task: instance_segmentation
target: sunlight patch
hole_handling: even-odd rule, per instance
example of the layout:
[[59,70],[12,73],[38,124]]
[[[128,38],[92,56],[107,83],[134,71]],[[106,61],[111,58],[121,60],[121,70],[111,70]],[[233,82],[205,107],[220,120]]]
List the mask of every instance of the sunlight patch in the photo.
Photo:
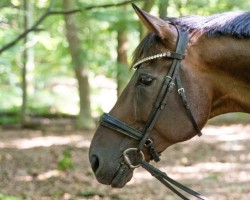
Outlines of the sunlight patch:
[[83,136],[79,135],[72,135],[68,136],[54,136],[36,137],[32,138],[18,139],[6,142],[1,142],[0,144],[0,148],[11,148],[24,149],[28,149],[38,147],[49,147],[55,145],[65,145],[72,144],[77,146],[78,147],[83,147],[88,148],[90,145],[90,141],[86,140]]
[[30,176],[32,175],[27,175],[19,176],[15,177],[16,182],[17,181],[21,181],[28,182],[34,180],[32,179],[41,180],[46,180],[53,177],[57,177],[60,176],[61,172],[58,170],[51,170],[40,174],[36,177]]

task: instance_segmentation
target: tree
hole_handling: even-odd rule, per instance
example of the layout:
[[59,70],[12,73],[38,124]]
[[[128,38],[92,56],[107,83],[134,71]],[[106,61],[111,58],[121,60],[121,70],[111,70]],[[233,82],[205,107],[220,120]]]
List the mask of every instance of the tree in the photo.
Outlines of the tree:
[[[20,117],[22,126],[26,126],[29,122],[28,107],[28,97],[32,92],[33,94],[33,85],[34,87],[33,78],[33,72],[35,64],[34,63],[34,49],[33,49],[31,44],[32,38],[33,33],[28,33],[30,34],[25,35],[24,40],[23,58],[22,79],[22,105]],[[25,30],[29,29],[33,22],[33,3],[29,1],[25,0],[23,0],[24,22],[24,28]]]
[[113,27],[116,28],[117,34],[117,78],[116,76],[117,82],[117,96],[119,97],[120,95],[127,83],[129,74],[128,59],[128,46],[129,48],[128,39],[128,25],[126,25],[132,21],[126,16],[127,14],[127,7],[124,7],[124,8],[121,12],[117,20],[117,24]]
[[159,0],[159,15],[162,19],[163,18],[167,16],[167,9],[169,4],[169,0]]
[[119,96],[124,88],[127,82],[128,76],[128,61],[127,57],[128,43],[127,31],[125,30],[118,30],[117,33],[117,96]]
[[[33,2],[34,12],[34,21],[24,29],[23,22],[24,17],[22,4],[24,0],[0,1],[0,29],[0,89],[1,93],[0,100],[0,112],[15,112],[15,114],[23,112],[22,116],[26,116],[23,121],[27,119],[28,114],[32,115],[53,114],[76,114],[68,110],[77,110],[75,100],[80,96],[80,104],[90,108],[89,95],[78,94],[73,83],[72,86],[75,99],[71,101],[72,97],[68,97],[68,91],[55,91],[54,82],[55,79],[65,81],[72,77],[76,77],[83,72],[90,75],[89,78],[95,77],[98,73],[104,75],[118,82],[118,95],[122,90],[123,86],[129,78],[128,70],[129,56],[136,45],[138,22],[131,7],[128,5],[126,10],[124,6],[129,4],[133,1],[125,0],[114,1],[102,0],[93,3],[83,0],[74,1],[75,6],[70,9],[62,9],[62,1],[50,0],[40,0],[36,1],[26,0],[27,4]],[[180,0],[171,1],[167,0],[132,0],[145,10],[149,12],[153,5],[154,11],[159,8],[159,16],[166,16],[166,10],[169,16],[174,17],[193,14],[205,15],[232,10],[245,10],[250,4],[250,2],[243,0],[234,1],[232,0],[201,0],[203,1],[191,0],[186,1]],[[74,19],[78,18],[78,21],[73,21],[76,28],[75,34],[78,38],[78,45],[72,47],[67,40],[63,31],[64,19],[63,15],[72,15]],[[32,83],[24,79],[28,76],[24,66],[28,69],[29,51],[34,48],[36,67],[33,72],[35,82]],[[68,67],[72,57],[69,53],[69,49],[77,48],[80,46],[78,50],[81,55],[81,64],[75,65],[76,61],[72,59],[72,66],[82,66],[78,68],[74,67]],[[87,84],[80,84],[81,77],[79,77],[79,93],[83,91],[89,94],[88,79],[87,75],[85,75]],[[102,106],[99,102],[94,102],[91,106],[97,115],[101,112]],[[31,40],[31,32],[33,32],[33,38],[36,43],[32,48],[26,48]],[[34,96],[28,91],[29,86],[25,85],[31,85],[35,88]],[[129,40],[129,49],[126,49],[126,41]],[[100,91],[93,89],[93,94],[97,94]],[[79,117],[82,119],[88,124],[85,117]],[[80,85],[85,85],[88,89],[84,89]],[[28,42],[23,42],[25,35]],[[65,106],[66,98],[69,103]],[[29,16],[27,20],[33,19]],[[21,103],[24,102],[23,109]],[[90,113],[90,109],[85,113]],[[84,21],[84,25],[80,24]],[[70,109],[63,109],[66,107]]]
[[[80,109],[77,121],[77,127],[79,128],[90,129],[94,128],[94,122],[91,116],[90,97],[90,93],[88,77],[88,70],[84,63],[84,59],[83,54],[84,56],[82,45],[81,47],[81,42],[78,35],[79,29],[76,22],[77,22],[76,15],[64,15],[66,31],[66,35],[68,42],[70,55],[71,55],[72,62],[72,66],[74,70],[75,74],[75,76],[78,82],[79,100],[79,105]],[[74,9],[75,1],[73,0],[63,0],[63,10],[72,10]]]

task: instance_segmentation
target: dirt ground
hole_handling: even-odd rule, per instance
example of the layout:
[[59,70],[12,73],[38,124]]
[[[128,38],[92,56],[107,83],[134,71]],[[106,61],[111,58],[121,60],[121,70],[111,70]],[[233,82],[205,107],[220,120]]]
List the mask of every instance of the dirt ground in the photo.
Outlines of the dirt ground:
[[[172,193],[143,169],[140,168],[135,171],[133,178],[125,188],[121,189],[114,189],[109,186],[102,185],[97,182],[90,168],[88,160],[88,148],[94,132],[85,132],[77,131],[69,125],[62,123],[51,127],[49,121],[47,125],[36,130],[13,128],[15,127],[4,128],[0,128],[0,200],[18,200],[22,199],[47,200],[83,200],[87,199],[92,200],[136,200],[140,199],[147,200],[174,200],[179,198]],[[202,138],[196,137],[189,141],[175,145],[166,150],[163,154],[160,162],[155,165],[166,172],[169,176],[188,186],[212,200],[250,200],[250,125],[235,124],[237,125],[219,126],[207,125],[203,132]],[[68,169],[62,170],[57,167],[62,165],[61,161],[65,158],[65,152],[68,152],[70,164]]]

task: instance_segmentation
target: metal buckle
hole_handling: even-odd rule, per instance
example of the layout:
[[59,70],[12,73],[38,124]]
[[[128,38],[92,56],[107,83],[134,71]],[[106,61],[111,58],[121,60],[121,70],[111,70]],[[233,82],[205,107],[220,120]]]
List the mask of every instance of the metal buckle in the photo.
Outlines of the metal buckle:
[[145,147],[148,148],[151,146],[152,146],[153,142],[154,141],[150,138],[149,138],[146,140]]
[[171,80],[172,80],[172,77],[170,76],[166,76],[165,79],[167,79],[167,78]]
[[151,160],[152,158],[155,162],[159,162],[160,160],[160,153],[158,153],[155,149],[153,145],[154,142],[153,139],[149,138],[146,140],[145,146],[148,150],[151,156]]
[[123,154],[124,160],[127,165],[131,168],[133,169],[136,168],[140,167],[140,163],[136,165],[133,164],[130,159],[128,153],[134,151],[136,151],[141,157],[141,161],[144,161],[145,159],[145,157],[142,151],[136,148],[130,148],[126,150],[123,152]]
[[179,94],[181,94],[181,92],[184,93],[185,93],[185,92],[184,88],[179,88],[178,91]]

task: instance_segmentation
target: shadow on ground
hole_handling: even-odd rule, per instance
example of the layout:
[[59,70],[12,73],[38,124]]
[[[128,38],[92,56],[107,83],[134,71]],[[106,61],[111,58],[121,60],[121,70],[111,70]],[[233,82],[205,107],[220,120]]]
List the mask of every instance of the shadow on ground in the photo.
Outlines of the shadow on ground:
[[[13,199],[20,199],[49,200],[60,199],[64,200],[71,199],[89,199],[96,200],[100,199],[109,200],[130,200],[137,199],[174,200],[178,198],[141,168],[136,170],[133,178],[125,188],[121,189],[115,189],[99,184],[96,180],[90,168],[88,160],[88,149],[93,132],[82,132],[75,130],[71,127],[65,127],[61,125],[57,127],[47,127],[40,130],[25,130],[16,128],[5,130],[0,128],[0,194],[7,196],[14,196]],[[171,147],[163,153],[161,162],[156,164],[156,166],[167,172],[169,176],[177,180],[213,200],[250,200],[250,125],[244,124],[245,125],[238,124],[234,125],[227,125],[221,126],[207,125],[203,132],[202,138],[196,137],[191,140]],[[64,168],[60,168],[60,164],[64,159],[72,164]],[[65,153],[68,152],[68,161]]]

